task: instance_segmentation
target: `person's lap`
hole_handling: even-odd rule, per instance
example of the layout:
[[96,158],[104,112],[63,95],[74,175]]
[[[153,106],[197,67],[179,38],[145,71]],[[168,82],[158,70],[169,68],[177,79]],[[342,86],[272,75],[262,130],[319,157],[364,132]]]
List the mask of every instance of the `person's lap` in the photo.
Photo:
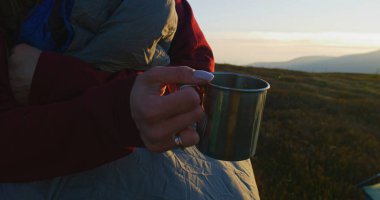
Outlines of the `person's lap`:
[[250,160],[235,162],[220,161],[203,156],[194,146],[183,150],[179,148],[165,153],[153,153],[143,149],[138,149],[133,153],[121,159],[88,171],[67,176],[61,177],[46,181],[41,181],[25,184],[0,184],[0,195],[6,199],[58,199],[62,200],[87,199],[109,199],[113,200],[124,199],[232,199],[259,199],[258,191],[251,166]]

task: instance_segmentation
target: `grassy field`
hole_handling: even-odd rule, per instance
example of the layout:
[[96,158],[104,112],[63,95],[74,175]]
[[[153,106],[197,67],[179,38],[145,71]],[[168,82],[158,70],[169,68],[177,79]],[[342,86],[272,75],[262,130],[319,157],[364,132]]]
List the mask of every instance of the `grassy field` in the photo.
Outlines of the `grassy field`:
[[357,183],[380,172],[380,75],[347,74],[337,73],[308,73],[292,71],[260,68],[241,67],[228,65],[217,65],[216,71],[231,71],[259,76],[271,84],[271,88],[268,92],[267,100],[263,116],[257,150],[253,162],[257,182],[262,200],[263,199],[364,199],[362,191],[356,187]]

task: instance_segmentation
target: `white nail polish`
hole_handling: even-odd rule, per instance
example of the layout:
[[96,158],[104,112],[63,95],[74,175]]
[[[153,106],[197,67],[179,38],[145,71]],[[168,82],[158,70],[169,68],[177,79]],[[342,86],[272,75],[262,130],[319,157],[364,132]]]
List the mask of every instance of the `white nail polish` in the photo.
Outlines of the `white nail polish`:
[[211,81],[214,77],[215,76],[211,73],[203,70],[196,70],[193,75],[193,77],[200,80]]

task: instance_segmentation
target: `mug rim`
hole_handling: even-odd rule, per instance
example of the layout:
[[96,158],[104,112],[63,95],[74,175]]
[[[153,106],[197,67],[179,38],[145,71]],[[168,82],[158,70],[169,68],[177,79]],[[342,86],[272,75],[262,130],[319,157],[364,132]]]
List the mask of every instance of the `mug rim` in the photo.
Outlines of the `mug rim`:
[[270,89],[270,84],[266,81],[256,76],[232,72],[213,72],[214,75],[218,75],[218,74],[222,75],[225,74],[237,76],[242,77],[250,78],[258,80],[264,83],[266,86],[261,88],[255,89],[246,89],[234,88],[217,85],[212,83],[212,80],[209,84],[214,87],[221,89],[233,91],[246,92],[252,92],[256,93],[259,92],[263,92],[269,89]]

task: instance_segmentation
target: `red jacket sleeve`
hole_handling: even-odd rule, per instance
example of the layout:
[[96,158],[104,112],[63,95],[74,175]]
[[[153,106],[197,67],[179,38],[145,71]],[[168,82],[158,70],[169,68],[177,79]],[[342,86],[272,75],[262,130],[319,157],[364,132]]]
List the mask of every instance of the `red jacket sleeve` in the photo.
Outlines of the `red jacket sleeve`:
[[213,72],[214,70],[214,59],[212,51],[203,34],[197,22],[194,17],[192,10],[189,4],[186,0],[176,0],[176,9],[178,17],[178,22],[177,31],[174,37],[169,53],[171,60],[171,65],[178,66],[183,65],[191,67],[195,69],[200,69]]
[[[129,153],[128,146],[142,146],[138,131],[130,114],[129,94],[136,74],[120,73],[113,75],[94,70],[92,66],[74,58],[70,58],[50,53],[42,53],[33,80],[31,102],[40,102],[30,106],[18,107],[11,94],[8,81],[5,48],[5,42],[0,40],[0,182],[28,181],[42,179],[76,172],[92,168],[121,157]],[[41,105],[40,103],[58,98],[53,91],[57,88],[64,90],[67,86],[67,96],[73,96],[73,98],[58,102]],[[38,95],[43,93],[44,99],[39,99]],[[70,80],[66,84],[60,81],[65,79]],[[74,97],[79,90],[81,95]],[[58,92],[59,96],[66,92]],[[79,69],[73,68],[80,65]]]
[[[115,75],[110,76],[110,73],[94,70],[93,66],[82,62],[79,66],[77,60],[66,56],[46,52],[42,54],[39,64],[43,66],[54,66],[52,67],[44,67],[44,72],[39,74],[46,74],[39,83],[34,82],[30,99],[30,104],[43,104],[65,99],[69,99],[80,94],[90,87],[104,84],[107,80],[118,78],[122,78],[128,75],[127,69]],[[203,34],[195,19],[191,8],[186,0],[176,0],[176,9],[178,17],[178,22],[177,29],[169,53],[171,60],[171,65],[176,66],[185,65],[193,68],[214,72],[214,60],[212,51]],[[55,63],[61,63],[56,66]],[[128,71],[133,74],[133,71]]]
[[[45,52],[41,54],[34,78],[30,98],[30,106],[24,107],[19,107],[13,98],[9,85],[5,51],[5,47],[0,38],[0,178],[0,182],[28,181],[48,178],[80,171],[98,166],[103,163],[122,157],[131,151],[125,147],[142,146],[143,144],[139,136],[138,131],[130,115],[129,104],[129,94],[135,78],[136,73],[125,71],[114,74],[95,70],[93,66],[74,58],[53,53]],[[172,65],[186,65],[194,68],[210,71],[214,71],[214,63],[212,52],[195,20],[190,7],[186,1],[177,1],[176,7],[179,18],[178,28],[169,53],[172,61]]]

